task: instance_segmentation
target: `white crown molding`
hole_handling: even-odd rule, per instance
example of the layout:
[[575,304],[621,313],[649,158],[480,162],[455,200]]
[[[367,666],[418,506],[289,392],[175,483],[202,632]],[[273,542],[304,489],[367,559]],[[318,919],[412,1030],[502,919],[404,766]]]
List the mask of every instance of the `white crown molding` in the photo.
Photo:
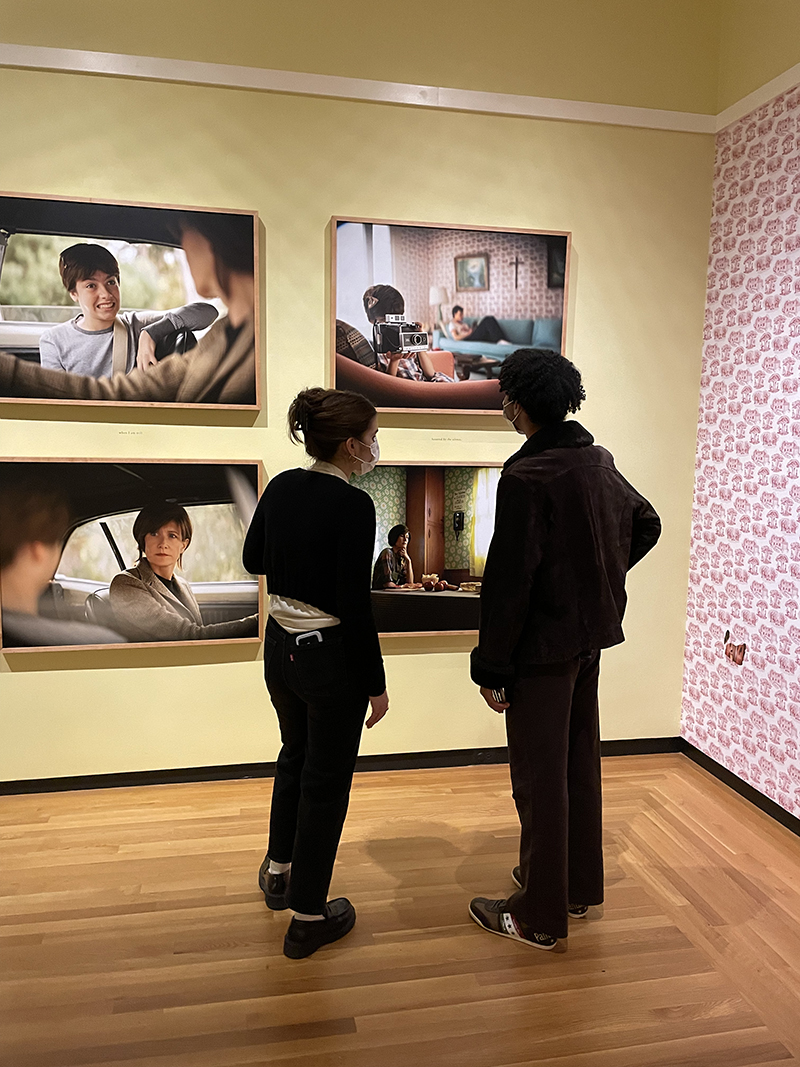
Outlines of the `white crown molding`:
[[0,66],[198,84],[300,95],[310,95],[461,111],[707,134],[715,132],[717,125],[713,115],[604,104],[361,79],[232,65],[130,55],[0,43]]
[[797,64],[760,87],[721,112],[716,117],[716,132],[720,131],[780,94],[794,87],[800,83],[800,64]]

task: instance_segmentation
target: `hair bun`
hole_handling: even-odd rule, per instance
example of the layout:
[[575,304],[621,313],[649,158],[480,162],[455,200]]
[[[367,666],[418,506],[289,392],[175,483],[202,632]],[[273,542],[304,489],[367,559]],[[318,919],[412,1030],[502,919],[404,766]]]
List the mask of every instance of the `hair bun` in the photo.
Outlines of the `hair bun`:
[[291,439],[299,443],[301,439],[297,434],[302,434],[304,438],[312,426],[315,415],[319,412],[323,397],[326,391],[318,387],[303,390],[293,399],[288,412],[289,434]]
[[287,417],[289,437],[293,442],[304,444],[307,454],[313,458],[327,461],[334,455],[339,445],[350,437],[358,437],[365,432],[376,414],[374,406],[364,395],[345,390],[334,390],[314,387],[300,391],[291,403]]

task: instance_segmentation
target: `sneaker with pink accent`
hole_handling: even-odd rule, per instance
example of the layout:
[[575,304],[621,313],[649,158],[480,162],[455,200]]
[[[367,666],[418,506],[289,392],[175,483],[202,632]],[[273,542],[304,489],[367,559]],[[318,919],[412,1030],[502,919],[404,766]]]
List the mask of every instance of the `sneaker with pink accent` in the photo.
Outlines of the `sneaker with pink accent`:
[[522,944],[548,951],[554,949],[558,943],[558,939],[548,934],[532,931],[508,911],[506,899],[493,900],[477,896],[471,902],[469,908],[471,918],[480,926],[489,932],[515,940]]

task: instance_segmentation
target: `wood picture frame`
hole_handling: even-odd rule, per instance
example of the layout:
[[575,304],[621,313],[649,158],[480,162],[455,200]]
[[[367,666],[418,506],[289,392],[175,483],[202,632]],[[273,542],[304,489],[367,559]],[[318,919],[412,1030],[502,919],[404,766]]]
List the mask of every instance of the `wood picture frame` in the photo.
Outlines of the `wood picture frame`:
[[454,257],[455,292],[481,292],[490,290],[489,259],[489,253],[472,253]]
[[[0,375],[0,418],[5,404],[29,407],[64,405],[120,411],[142,409],[223,412],[258,412],[262,404],[260,221],[256,211],[35,194],[0,192]],[[239,393],[242,401],[230,402],[148,399],[87,398],[59,395],[65,391],[53,385],[26,381],[23,386],[5,384],[9,376],[2,365],[10,356],[31,364],[39,362],[39,340],[43,331],[78,314],[59,281],[58,250],[78,243],[98,243],[124,247],[125,252],[143,245],[142,258],[153,257],[153,250],[169,251],[180,260],[180,228],[194,218],[198,224],[224,222],[236,241],[252,242],[254,270],[254,349],[251,381],[244,366],[233,393]],[[52,246],[38,269],[45,276],[40,288],[61,302],[55,305],[39,303],[1,303],[8,295],[8,273],[17,242],[32,238]],[[193,280],[182,259],[168,285],[170,291],[183,285],[187,296],[193,296]],[[130,278],[131,257],[120,262],[122,313],[131,310],[125,303],[126,275]],[[221,383],[216,381],[200,394],[212,396],[221,390]],[[29,283],[23,295],[37,292]],[[216,309],[220,315],[225,308],[220,301]]]
[[[549,321],[546,347],[566,350],[571,240],[570,232],[518,227],[473,226],[337,215],[329,223],[330,279],[328,353],[330,387],[353,390],[367,396],[380,412],[421,415],[501,415],[501,395],[496,377],[503,359],[517,347],[532,346],[534,333],[517,343],[488,346],[491,354],[485,355],[476,343],[453,342],[440,331],[427,331],[440,350],[429,349],[432,368],[455,380],[410,380],[382,372],[372,344],[372,326],[367,319],[362,298],[370,284],[407,285],[404,297],[406,319],[427,324],[435,322],[438,309],[428,306],[429,293],[446,286],[454,304],[462,304],[470,321],[490,315],[518,324],[541,318]],[[492,258],[490,288],[462,294],[450,289],[455,256],[475,254]],[[547,236],[566,239],[566,275],[564,290],[547,289]]]
[[[227,546],[239,561],[250,510],[262,493],[266,477],[260,460],[212,460],[57,458],[0,458],[0,501],[11,486],[23,502],[30,485],[30,507],[43,531],[37,535],[25,525],[19,535],[34,540],[57,535],[61,548],[53,577],[39,598],[39,616],[23,618],[28,631],[23,642],[11,644],[4,636],[3,587],[0,577],[0,653],[11,657],[28,653],[143,648],[159,648],[259,644],[264,616],[264,585],[258,576],[202,581],[188,577],[207,623],[247,617],[254,612],[235,613],[238,598],[258,615],[257,633],[251,636],[170,640],[106,640],[102,643],[79,640],[85,620],[110,630],[109,622],[90,618],[83,604],[94,594],[109,587],[111,578],[136,562],[135,542],[117,544],[110,526],[113,519],[139,512],[148,503],[167,501],[190,509],[208,505],[231,505],[229,516],[215,514],[203,519],[214,527],[214,537],[208,531],[206,538],[217,559],[223,544],[220,531],[227,526],[235,543]],[[35,633],[37,618],[70,624],[75,640],[41,643],[28,640],[29,632]],[[60,570],[70,541],[79,530],[93,535],[81,559],[82,573],[63,574]],[[13,539],[13,523],[23,508],[0,516],[6,527],[6,540]],[[196,514],[192,543],[202,548],[203,533]],[[97,549],[104,539],[87,527],[96,522],[107,542],[102,556]],[[236,530],[236,514],[242,522],[241,541]],[[44,602],[49,614],[41,615]],[[93,569],[102,566],[103,576]],[[191,557],[191,542],[186,553]]]

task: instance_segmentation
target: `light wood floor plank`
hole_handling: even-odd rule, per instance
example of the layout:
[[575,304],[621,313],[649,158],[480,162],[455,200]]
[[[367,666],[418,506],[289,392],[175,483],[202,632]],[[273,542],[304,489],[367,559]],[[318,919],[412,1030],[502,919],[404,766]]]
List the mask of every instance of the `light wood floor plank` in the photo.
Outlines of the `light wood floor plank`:
[[680,755],[668,755],[604,760],[607,890],[604,918],[572,923],[567,953],[541,953],[486,934],[469,921],[466,908],[471,895],[503,896],[511,892],[518,833],[506,766],[358,774],[331,893],[351,896],[359,913],[356,928],[346,940],[304,961],[287,961],[280,952],[288,915],[268,912],[254,880],[263,853],[271,782],[258,780],[10,797],[0,800],[0,1064],[7,1067],[552,1067],[800,1067],[800,841]]

